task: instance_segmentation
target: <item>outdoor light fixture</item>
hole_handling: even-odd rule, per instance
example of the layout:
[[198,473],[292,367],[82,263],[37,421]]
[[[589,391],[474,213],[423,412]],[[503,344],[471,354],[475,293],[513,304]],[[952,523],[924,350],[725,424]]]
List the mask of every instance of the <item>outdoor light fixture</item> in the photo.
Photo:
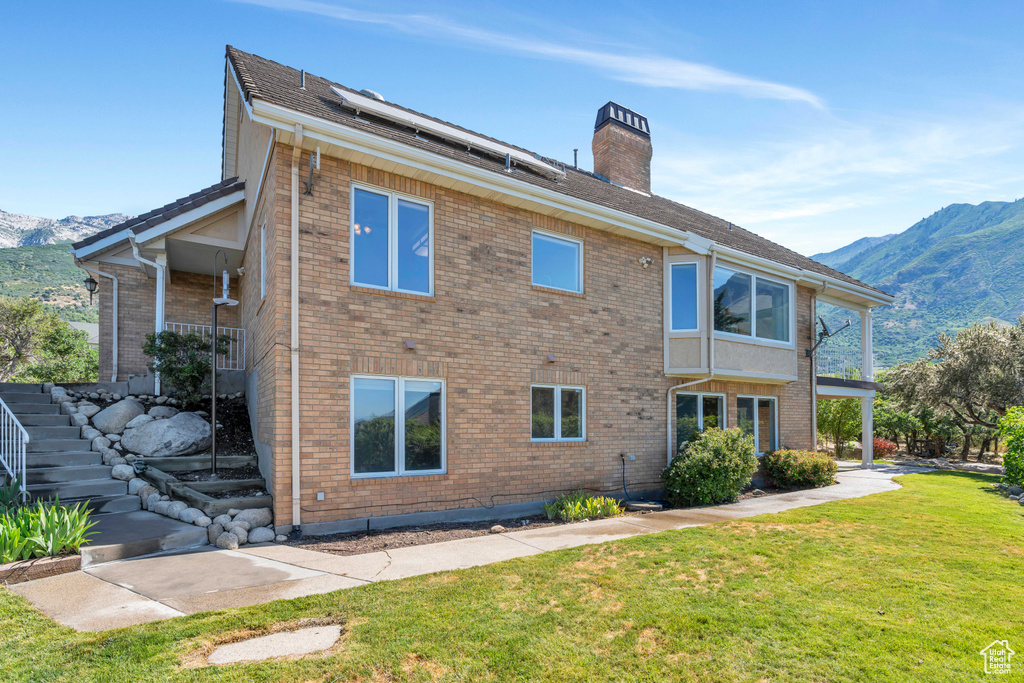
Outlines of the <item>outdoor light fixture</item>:
[[638,263],[641,265],[642,269],[646,269],[653,263],[653,259],[649,257],[643,256],[638,259]]
[[85,279],[83,283],[90,295],[90,306],[93,302],[93,295],[98,287],[98,282],[91,275]]
[[411,340],[405,340],[404,343],[404,347],[406,350],[410,350],[414,351],[416,349],[416,345],[415,341]]

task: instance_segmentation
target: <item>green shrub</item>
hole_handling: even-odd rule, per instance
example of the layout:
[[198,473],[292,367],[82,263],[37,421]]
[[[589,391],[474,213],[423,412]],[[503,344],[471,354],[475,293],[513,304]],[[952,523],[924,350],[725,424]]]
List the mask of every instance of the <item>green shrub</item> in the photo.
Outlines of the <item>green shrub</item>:
[[700,434],[683,449],[662,474],[669,501],[676,505],[705,505],[735,500],[742,488],[749,483],[758,465],[753,437],[745,434],[738,428],[726,429],[712,428]]
[[810,488],[831,485],[838,468],[837,464],[828,454],[794,450],[778,450],[765,455],[763,461],[766,476],[769,481],[782,488]]
[[37,501],[32,505],[11,507],[0,512],[0,563],[4,563],[36,557],[54,556],[64,552],[78,552],[80,546],[88,541],[91,535],[88,531],[96,523],[89,521],[90,510],[80,503],[71,508],[60,505],[58,500],[52,503]]
[[[179,333],[171,331],[163,331],[157,334],[152,333],[147,336],[143,348],[144,353],[153,358],[152,369],[161,374],[163,381],[174,387],[178,399],[185,409],[195,408],[202,400],[204,383],[210,378],[211,364],[211,343],[198,333]],[[224,356],[228,353],[230,339],[224,335],[217,339],[217,353]]]
[[581,490],[561,496],[550,503],[544,504],[544,511],[549,519],[559,519],[568,522],[616,516],[623,512],[616,499],[605,497],[592,497]]
[[1013,407],[1008,410],[1006,415],[999,420],[1000,434],[1006,438],[1007,451],[1003,457],[1003,464],[1005,469],[1004,482],[1010,485],[1024,486],[1024,407]]

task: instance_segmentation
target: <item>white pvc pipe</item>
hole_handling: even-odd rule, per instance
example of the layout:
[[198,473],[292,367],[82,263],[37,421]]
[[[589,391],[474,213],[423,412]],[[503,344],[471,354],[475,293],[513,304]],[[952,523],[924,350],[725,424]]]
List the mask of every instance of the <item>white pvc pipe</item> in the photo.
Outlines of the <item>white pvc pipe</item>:
[[295,124],[291,170],[291,233],[290,260],[291,368],[291,418],[292,516],[292,528],[299,528],[301,524],[300,450],[300,408],[299,385],[299,198],[299,166],[302,150],[303,130],[301,124]]
[[111,382],[116,382],[118,375],[118,339],[119,335],[118,320],[118,280],[116,276],[99,270],[86,265],[76,259],[75,262],[78,267],[88,272],[104,277],[109,278],[112,282],[112,367]]
[[[163,331],[164,321],[165,287],[166,264],[146,259],[141,256],[134,235],[129,234],[128,238],[131,245],[134,257],[141,263],[153,267],[156,271],[156,296],[155,331],[157,335]],[[159,395],[161,387],[160,376],[157,372],[154,378],[154,394]]]

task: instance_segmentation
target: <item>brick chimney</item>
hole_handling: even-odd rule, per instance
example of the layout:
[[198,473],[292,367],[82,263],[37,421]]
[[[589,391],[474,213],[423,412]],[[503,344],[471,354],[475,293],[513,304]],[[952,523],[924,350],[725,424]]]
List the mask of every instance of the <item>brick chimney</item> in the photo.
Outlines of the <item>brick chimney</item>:
[[652,154],[650,131],[647,118],[613,102],[609,102],[598,110],[592,144],[595,173],[604,177],[616,184],[650,194],[650,165]]

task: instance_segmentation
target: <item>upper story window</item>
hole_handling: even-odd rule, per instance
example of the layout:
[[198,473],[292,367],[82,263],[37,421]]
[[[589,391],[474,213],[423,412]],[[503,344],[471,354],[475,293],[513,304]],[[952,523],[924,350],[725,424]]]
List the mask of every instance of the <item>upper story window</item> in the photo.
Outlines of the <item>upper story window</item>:
[[582,256],[583,246],[582,241],[566,237],[554,235],[534,230],[532,234],[532,284],[534,285],[581,293],[583,288],[582,273]]
[[715,268],[714,279],[714,326],[716,331],[782,342],[790,342],[791,310],[791,287],[786,284],[720,266]]
[[671,310],[671,331],[689,331],[698,329],[698,269],[696,263],[673,263],[670,267],[671,278],[670,282]]
[[433,295],[433,211],[430,203],[412,199],[394,193],[353,187],[352,196],[351,243],[352,247],[351,284],[426,295]]

